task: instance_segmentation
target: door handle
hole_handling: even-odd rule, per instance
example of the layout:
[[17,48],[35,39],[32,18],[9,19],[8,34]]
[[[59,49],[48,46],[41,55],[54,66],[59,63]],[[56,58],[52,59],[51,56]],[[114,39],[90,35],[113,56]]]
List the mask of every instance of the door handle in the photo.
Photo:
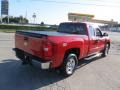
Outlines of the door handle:
[[95,42],[97,43],[101,40],[98,39],[96,39]]

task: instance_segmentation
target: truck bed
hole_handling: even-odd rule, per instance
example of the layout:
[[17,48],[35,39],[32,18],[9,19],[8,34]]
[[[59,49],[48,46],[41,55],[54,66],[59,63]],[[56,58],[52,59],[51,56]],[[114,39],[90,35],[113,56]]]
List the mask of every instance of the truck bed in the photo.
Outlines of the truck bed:
[[43,34],[37,33],[40,31],[17,31],[15,37],[15,47],[25,52],[30,52],[28,53],[35,56],[39,56],[41,59],[43,55],[43,42],[45,38],[44,37],[48,36]]
[[21,30],[16,32],[17,33],[28,36],[36,37],[49,36],[57,36],[68,35],[66,36],[71,35],[75,35],[75,34],[61,33],[62,32],[52,31],[25,31]]

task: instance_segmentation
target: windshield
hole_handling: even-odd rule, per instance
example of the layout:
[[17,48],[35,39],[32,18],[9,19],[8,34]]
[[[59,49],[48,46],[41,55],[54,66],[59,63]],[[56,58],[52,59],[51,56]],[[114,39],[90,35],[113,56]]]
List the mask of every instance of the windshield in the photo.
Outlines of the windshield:
[[58,32],[68,33],[73,34],[79,34],[86,35],[86,31],[85,24],[81,23],[61,23],[58,28]]

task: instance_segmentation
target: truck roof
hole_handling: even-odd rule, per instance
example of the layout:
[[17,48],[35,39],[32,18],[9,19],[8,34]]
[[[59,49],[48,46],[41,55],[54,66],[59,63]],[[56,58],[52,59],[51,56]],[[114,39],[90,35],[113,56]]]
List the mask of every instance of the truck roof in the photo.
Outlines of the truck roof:
[[65,24],[69,23],[72,24],[70,23],[77,24],[86,24],[88,23],[78,22],[61,22],[63,23],[67,23]]
[[99,24],[87,22],[63,22],[59,24],[65,23],[68,24],[66,23],[70,24],[72,23],[75,24],[81,24],[88,25],[92,26],[96,28],[99,27]]

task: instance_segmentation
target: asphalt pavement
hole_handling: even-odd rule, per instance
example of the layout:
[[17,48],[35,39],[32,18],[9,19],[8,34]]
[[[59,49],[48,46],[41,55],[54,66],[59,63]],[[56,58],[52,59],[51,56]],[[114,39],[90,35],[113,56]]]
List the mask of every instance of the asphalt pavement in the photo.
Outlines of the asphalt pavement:
[[78,66],[77,69],[73,75],[67,78],[61,76],[58,72],[52,71],[53,72],[41,70],[38,68],[34,68],[28,65],[25,66],[21,65],[21,61],[15,57],[15,54],[13,50],[12,52],[12,48],[14,48],[14,33],[0,33],[0,90],[120,90],[120,33],[110,32],[109,33],[109,34],[112,39],[112,43],[110,52],[108,56],[104,58],[101,58],[99,57],[88,60],[80,61]]

